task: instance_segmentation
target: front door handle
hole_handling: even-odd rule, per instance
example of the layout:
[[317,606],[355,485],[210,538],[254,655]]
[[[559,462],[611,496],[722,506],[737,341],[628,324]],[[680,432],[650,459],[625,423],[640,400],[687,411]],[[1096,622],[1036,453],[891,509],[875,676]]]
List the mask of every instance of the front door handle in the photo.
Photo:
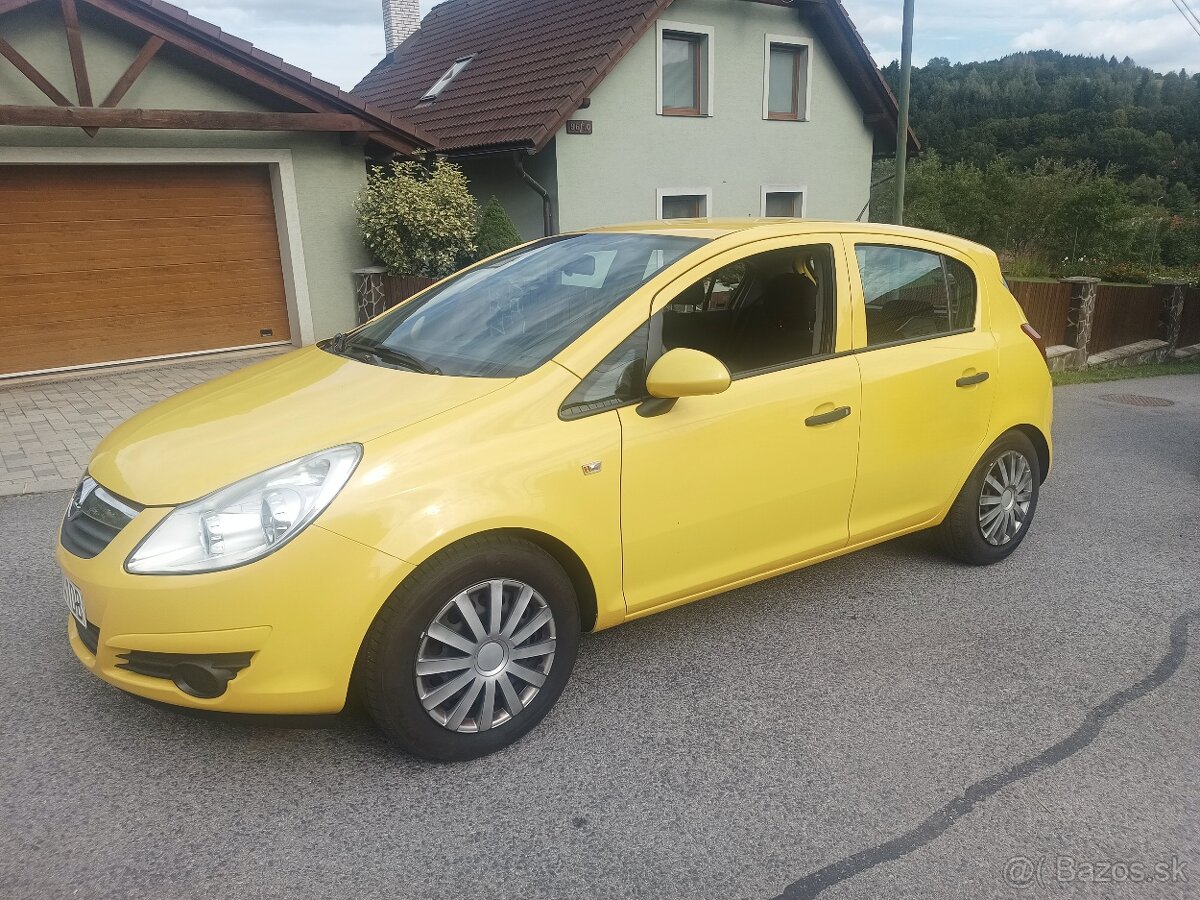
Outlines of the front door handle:
[[826,413],[809,417],[805,420],[805,424],[810,427],[816,427],[833,423],[841,420],[851,415],[851,408],[847,406],[843,406]]
[[974,375],[961,377],[956,382],[957,387],[964,388],[980,384],[988,380],[990,376],[988,371],[983,371]]

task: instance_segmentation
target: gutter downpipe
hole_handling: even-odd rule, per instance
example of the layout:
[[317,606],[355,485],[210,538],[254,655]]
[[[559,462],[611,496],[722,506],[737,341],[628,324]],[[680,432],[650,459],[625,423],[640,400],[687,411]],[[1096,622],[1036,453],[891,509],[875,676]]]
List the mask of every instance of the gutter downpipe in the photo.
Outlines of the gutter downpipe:
[[513,158],[516,169],[524,182],[542,198],[543,206],[544,233],[546,237],[553,236],[555,232],[552,197],[548,190],[530,175],[525,169],[522,154],[518,152],[514,154]]

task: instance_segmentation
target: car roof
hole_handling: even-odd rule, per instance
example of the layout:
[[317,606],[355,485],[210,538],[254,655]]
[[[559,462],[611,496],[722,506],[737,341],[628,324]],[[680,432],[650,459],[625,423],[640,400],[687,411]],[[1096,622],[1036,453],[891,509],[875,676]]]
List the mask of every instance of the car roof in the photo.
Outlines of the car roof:
[[640,233],[701,238],[712,240],[733,235],[756,239],[792,235],[835,233],[897,238],[917,238],[941,244],[968,253],[991,252],[988,248],[963,238],[939,232],[887,224],[823,220],[784,218],[708,218],[652,221],[589,228],[587,232]]

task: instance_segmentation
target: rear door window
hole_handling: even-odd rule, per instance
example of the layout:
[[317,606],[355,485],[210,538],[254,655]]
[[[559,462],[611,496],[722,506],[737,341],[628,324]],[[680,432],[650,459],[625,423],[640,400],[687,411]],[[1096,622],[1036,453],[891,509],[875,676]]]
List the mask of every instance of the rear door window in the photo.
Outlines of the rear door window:
[[933,252],[911,248],[880,245],[857,245],[856,252],[865,299],[868,346],[877,346],[939,336],[973,328],[977,301],[976,281],[970,267],[958,260]]

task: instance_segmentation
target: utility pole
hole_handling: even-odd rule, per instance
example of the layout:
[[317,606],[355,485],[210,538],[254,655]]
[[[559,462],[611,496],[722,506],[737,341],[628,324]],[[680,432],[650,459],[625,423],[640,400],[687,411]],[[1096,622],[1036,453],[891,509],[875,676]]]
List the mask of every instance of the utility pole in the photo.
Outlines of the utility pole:
[[908,141],[911,83],[912,52],[915,6],[915,0],[904,0],[902,50],[901,59],[899,103],[899,117],[897,133],[896,164],[895,224],[903,226],[905,205],[906,172]]
[[1149,256],[1148,269],[1153,271],[1157,249],[1160,220],[1158,215],[1161,201],[1166,198],[1166,194],[1156,199],[1154,219],[1152,225],[1153,230]]

